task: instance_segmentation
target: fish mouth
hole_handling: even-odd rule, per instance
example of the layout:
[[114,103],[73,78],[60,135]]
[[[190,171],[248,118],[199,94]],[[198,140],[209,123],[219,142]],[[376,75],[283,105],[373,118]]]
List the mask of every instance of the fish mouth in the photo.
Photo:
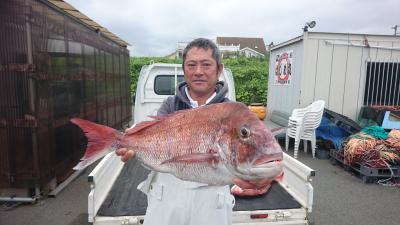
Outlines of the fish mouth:
[[279,153],[271,154],[260,157],[251,164],[251,168],[249,168],[249,172],[261,178],[273,178],[280,174],[282,171],[282,165],[283,153],[281,152]]
[[252,167],[255,168],[270,168],[275,167],[280,165],[283,158],[283,154],[281,153],[274,153],[276,154],[265,155],[257,159],[252,163]]
[[281,152],[279,153],[260,156],[255,160],[251,163],[249,162],[238,166],[237,168],[239,173],[241,173],[245,178],[249,180],[256,179],[272,179],[277,176],[282,172],[283,168],[282,161],[283,157],[283,153]]

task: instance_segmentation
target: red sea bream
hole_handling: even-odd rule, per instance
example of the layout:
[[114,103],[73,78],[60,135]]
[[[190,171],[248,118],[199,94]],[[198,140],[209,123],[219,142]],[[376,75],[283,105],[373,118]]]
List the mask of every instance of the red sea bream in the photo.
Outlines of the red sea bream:
[[247,180],[266,179],[273,179],[282,174],[282,150],[272,134],[258,118],[242,103],[230,102],[209,105],[187,110],[183,110],[165,116],[151,117],[155,120],[142,122],[122,133],[112,128],[76,118],[70,120],[81,128],[88,139],[87,152],[75,169],[82,169],[111,150],[123,147],[133,150],[137,158],[147,167],[153,170],[172,174],[180,179],[215,185],[231,184],[233,178],[239,178]]

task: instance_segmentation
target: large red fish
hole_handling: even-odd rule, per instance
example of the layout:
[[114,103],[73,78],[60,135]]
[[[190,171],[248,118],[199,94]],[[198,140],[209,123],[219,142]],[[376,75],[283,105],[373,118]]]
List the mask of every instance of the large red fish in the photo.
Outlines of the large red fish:
[[165,116],[153,117],[154,121],[147,121],[137,124],[134,128],[128,129],[124,134],[112,128],[76,118],[70,120],[80,127],[85,133],[88,139],[87,151],[76,169],[82,169],[111,150],[123,147],[133,150],[137,158],[147,167],[156,171],[170,173],[183,180],[193,181],[213,185],[231,184],[234,177],[246,180],[267,179],[273,179],[282,173],[282,149],[271,133],[259,119],[243,103],[229,102],[209,105],[187,110],[183,110]]

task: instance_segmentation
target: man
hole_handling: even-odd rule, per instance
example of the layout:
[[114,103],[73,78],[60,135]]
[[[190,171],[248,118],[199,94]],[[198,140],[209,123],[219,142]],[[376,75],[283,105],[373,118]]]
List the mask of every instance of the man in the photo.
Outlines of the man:
[[[171,174],[151,172],[147,179],[137,187],[148,196],[148,207],[146,213],[144,224],[149,225],[161,225],[165,224],[172,225],[226,225],[231,224],[232,210],[234,203],[234,198],[230,193],[229,186],[209,186],[205,184],[180,180]],[[213,42],[207,39],[200,38],[194,40],[187,45],[183,52],[183,66],[185,82],[178,85],[176,95],[165,100],[158,111],[157,115],[163,115],[184,109],[195,108],[204,105],[224,102],[229,101],[225,96],[228,91],[226,84],[218,80],[223,70],[223,66],[218,48]],[[235,178],[234,182],[239,186],[243,188],[242,195],[251,195],[264,193],[267,189],[265,187],[269,185],[270,180],[263,180],[256,182],[249,182]],[[132,151],[124,148],[117,150],[117,154],[125,162],[135,155]]]

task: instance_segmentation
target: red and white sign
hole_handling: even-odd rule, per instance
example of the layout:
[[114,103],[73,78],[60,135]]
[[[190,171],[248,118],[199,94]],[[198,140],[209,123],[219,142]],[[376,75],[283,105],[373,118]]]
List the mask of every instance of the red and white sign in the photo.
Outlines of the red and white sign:
[[291,84],[292,70],[292,65],[293,51],[283,51],[282,53],[278,54],[277,53],[276,60],[275,75],[274,84],[277,85],[289,85]]

